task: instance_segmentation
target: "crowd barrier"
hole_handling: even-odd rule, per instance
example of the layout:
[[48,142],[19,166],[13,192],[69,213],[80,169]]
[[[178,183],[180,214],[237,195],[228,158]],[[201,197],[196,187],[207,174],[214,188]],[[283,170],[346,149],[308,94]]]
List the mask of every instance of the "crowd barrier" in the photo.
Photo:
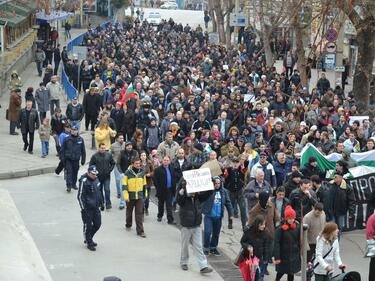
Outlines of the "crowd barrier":
[[[73,85],[70,81],[68,75],[65,73],[64,65],[62,66],[61,81],[62,85],[67,96],[67,100],[70,101],[73,97],[78,95],[78,91]],[[79,46],[82,44],[85,33],[84,33],[70,41],[67,45],[67,50],[69,54],[73,51],[73,47],[75,46]],[[111,20],[100,25],[101,28],[106,28],[109,23],[110,25],[113,21]]]

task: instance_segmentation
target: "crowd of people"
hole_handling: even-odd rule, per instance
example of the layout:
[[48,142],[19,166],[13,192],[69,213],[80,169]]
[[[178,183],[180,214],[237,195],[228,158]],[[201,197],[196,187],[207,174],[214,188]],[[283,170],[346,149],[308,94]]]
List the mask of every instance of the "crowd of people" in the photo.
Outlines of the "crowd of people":
[[[145,21],[126,22],[88,29],[82,44],[88,48],[87,59],[80,65],[76,59],[67,57],[65,46],[61,55],[65,70],[74,86],[84,94],[81,104],[77,95],[69,104],[65,116],[61,111],[59,101],[61,86],[53,75],[41,83],[36,95],[26,98],[26,108],[21,109],[21,94],[18,85],[12,91],[9,108],[10,134],[17,134],[14,129],[20,126],[24,141],[24,150],[33,151],[33,132],[39,128],[43,149],[43,157],[48,156],[48,139],[53,135],[60,161],[56,171],[58,175],[65,167],[67,191],[78,189],[78,198],[82,211],[87,249],[95,251],[97,245],[92,238],[100,226],[100,211],[111,209],[111,174],[114,170],[116,190],[120,210],[126,208],[126,230],[131,230],[134,209],[137,235],[146,238],[143,217],[149,215],[149,200],[154,186],[158,203],[157,221],[162,222],[165,210],[168,224],[175,224],[174,211],[179,210],[181,228],[181,269],[188,270],[188,247],[191,242],[202,274],[211,272],[206,257],[210,255],[221,255],[218,247],[225,207],[228,213],[227,227],[231,230],[238,217],[244,232],[241,242],[243,249],[240,256],[245,260],[257,257],[255,280],[262,280],[268,273],[267,264],[276,263],[277,281],[286,273],[289,281],[301,270],[300,243],[301,223],[308,224],[309,261],[313,262],[316,280],[326,280],[326,274],[337,268],[346,268],[339,256],[337,235],[344,229],[346,220],[354,217],[355,203],[353,189],[343,177],[351,166],[350,152],[374,150],[375,119],[348,124],[349,117],[358,114],[353,95],[345,93],[339,85],[333,89],[323,73],[312,91],[302,87],[298,71],[278,73],[275,67],[267,67],[261,43],[254,43],[255,34],[244,34],[244,43],[230,49],[209,43],[202,30],[176,23],[171,19],[154,28]],[[305,167],[300,167],[301,149],[310,142],[325,155],[335,152],[343,154],[343,160],[337,161],[334,177],[326,180],[325,172],[319,169],[316,157],[311,157]],[[213,178],[214,190],[193,194],[187,192],[183,172],[209,166]],[[90,159],[88,172],[77,181],[79,165],[86,162],[85,144],[79,133],[84,130],[93,132],[97,151]],[[292,67],[292,60],[285,58],[286,67]],[[45,115],[51,111],[51,122]],[[203,221],[203,240],[200,227]]]

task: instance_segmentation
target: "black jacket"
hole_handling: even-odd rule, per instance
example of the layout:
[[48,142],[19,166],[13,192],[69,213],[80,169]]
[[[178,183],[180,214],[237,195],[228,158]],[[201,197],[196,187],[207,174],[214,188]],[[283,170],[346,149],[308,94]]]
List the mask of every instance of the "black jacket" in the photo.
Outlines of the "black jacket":
[[186,194],[186,189],[182,196],[179,192],[178,188],[176,200],[180,207],[180,211],[179,213],[181,226],[190,228],[195,227],[199,227],[202,222],[202,203],[208,199],[212,192],[213,191],[198,193],[193,197]]
[[225,188],[231,192],[243,192],[243,190],[245,183],[245,176],[243,172],[241,172],[241,167],[236,168],[238,169],[232,169],[234,168],[230,167],[228,168],[227,169],[227,175],[225,181]]
[[325,173],[321,171],[319,167],[314,167],[308,163],[304,164],[306,165],[299,171],[304,175],[305,178],[310,179],[312,175],[317,175],[322,178],[325,178]]
[[90,165],[96,165],[96,167],[99,173],[98,176],[101,180],[102,179],[109,176],[113,169],[115,165],[115,162],[110,152],[106,152],[102,153],[98,152],[91,157],[89,166]]
[[274,256],[275,260],[281,260],[280,264],[276,265],[276,272],[280,273],[289,274],[295,274],[301,270],[300,245],[300,226],[297,222],[297,227],[294,229],[283,230],[282,225],[276,229],[276,232],[274,248]]
[[32,133],[34,133],[35,130],[39,129],[39,125],[40,125],[37,111],[33,108],[30,111],[29,115],[29,119],[27,119],[27,112],[26,108],[23,108],[20,113],[19,116],[17,128],[21,128],[21,133],[24,134],[28,131]]
[[82,210],[93,209],[98,209],[100,205],[101,201],[100,190],[99,188],[100,184],[98,180],[98,179],[93,180],[85,173],[79,180],[79,188],[77,196],[78,202],[79,200],[80,207]]
[[65,139],[61,148],[60,155],[60,159],[63,163],[67,160],[75,161],[79,161],[81,158],[81,162],[82,166],[85,163],[86,159],[86,154],[84,142],[83,138],[80,136],[75,136],[71,135]]
[[253,247],[253,255],[264,261],[267,261],[270,256],[270,247],[268,241],[268,237],[265,231],[260,231],[256,230],[254,226],[250,226],[245,229],[242,237],[240,241],[241,245],[243,249],[243,254],[244,258],[248,258],[248,247],[251,246]]
[[192,165],[191,165],[190,161],[189,161],[185,158],[184,162],[183,163],[181,167],[177,158],[176,158],[172,161],[171,166],[172,166],[174,170],[175,178],[176,183],[178,183],[181,179],[183,176],[183,171],[191,170],[192,169]]
[[349,217],[353,217],[355,213],[355,199],[353,190],[351,186],[344,180],[343,180],[340,186],[339,186],[332,181],[330,183],[327,201],[328,205],[328,214],[331,219],[333,215],[338,216],[346,215],[349,210]]
[[66,110],[66,115],[68,120],[73,121],[80,121],[83,119],[84,115],[84,110],[82,105],[78,103],[76,106],[72,106],[74,105],[71,103],[69,103]]
[[121,151],[119,158],[117,161],[118,165],[118,169],[119,168],[121,173],[125,173],[125,172],[131,164],[133,158],[139,157],[138,156],[138,152],[134,149],[129,153],[126,149]]
[[301,216],[303,211],[303,216],[304,216],[309,212],[311,211],[314,206],[318,201],[316,195],[316,194],[311,188],[309,191],[311,195],[311,199],[306,194],[305,195],[299,187],[298,189],[296,189],[291,193],[289,198],[291,205],[296,212],[298,221],[302,221],[302,217]]
[[52,133],[58,135],[60,135],[64,130],[64,124],[63,124],[66,120],[67,119],[64,115],[60,115],[62,116],[58,118],[56,115],[53,115],[51,119],[51,125]]
[[83,100],[83,105],[84,113],[88,116],[98,116],[100,109],[101,104],[100,102],[100,98],[98,94],[85,94]]
[[[167,175],[166,170],[163,165],[161,165],[154,170],[153,179],[154,184],[156,189],[156,197],[161,198],[165,198],[165,197],[167,193]],[[169,164],[169,170],[171,174],[171,188],[172,194],[174,194],[176,189],[176,179],[173,167]]]

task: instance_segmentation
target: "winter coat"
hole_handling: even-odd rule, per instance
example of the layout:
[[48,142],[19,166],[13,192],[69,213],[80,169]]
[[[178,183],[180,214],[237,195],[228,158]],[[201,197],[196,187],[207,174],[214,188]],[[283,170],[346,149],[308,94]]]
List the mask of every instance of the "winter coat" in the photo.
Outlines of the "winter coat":
[[[319,236],[316,241],[316,248],[315,252],[316,256],[314,265],[315,264],[319,263],[315,269],[314,270],[314,274],[326,275],[327,273],[326,269],[328,265],[332,266],[334,270],[337,270],[342,263],[340,256],[339,249],[339,243],[337,238],[332,244],[327,240],[323,237]],[[329,252],[332,247],[331,251],[328,255],[328,256],[323,259],[324,256]]]
[[210,216],[211,211],[214,206],[216,193],[218,192],[220,193],[221,201],[221,219],[224,215],[224,206],[225,206],[228,212],[228,216],[231,217],[233,216],[233,208],[230,200],[229,193],[225,189],[221,187],[221,188],[217,190],[215,189],[211,194],[208,199],[204,202],[202,210],[202,213],[207,216]]
[[79,180],[79,188],[77,196],[77,198],[79,202],[81,210],[83,210],[98,209],[101,203],[101,198],[100,183],[98,179],[93,180],[85,173]]
[[266,207],[265,209],[261,207],[259,203],[256,204],[249,212],[249,225],[251,225],[254,223],[256,216],[261,215],[265,218],[266,228],[265,226],[265,231],[270,238],[274,239],[275,235],[275,228],[276,224],[280,221],[280,218],[278,214],[275,206],[272,202],[268,202]]
[[245,175],[241,167],[239,167],[236,169],[232,168],[234,167],[230,167],[226,169],[225,178],[225,186],[227,190],[233,193],[238,193],[242,194],[244,188],[245,182]]
[[39,128],[39,132],[40,140],[43,141],[48,142],[50,138],[51,130],[51,126],[49,125],[46,126],[42,124]]
[[283,229],[284,225],[282,225],[276,229],[275,241],[274,246],[274,259],[282,261],[276,265],[276,272],[280,273],[289,274],[295,274],[301,270],[300,245],[300,227],[298,223],[296,223],[296,228],[291,230],[290,225],[287,230]]
[[314,167],[308,163],[306,163],[302,169],[300,171],[304,176],[305,178],[310,179],[312,175],[317,175],[322,178],[326,177],[325,176],[325,173],[321,171],[319,167],[318,166]]
[[97,151],[99,149],[99,145],[100,143],[104,143],[105,147],[105,150],[109,151],[110,150],[111,142],[111,137],[115,137],[116,135],[116,131],[112,130],[109,126],[105,128],[103,128],[97,127],[95,130],[95,139],[96,147]]
[[274,165],[273,165],[276,177],[276,181],[277,187],[282,186],[282,185],[286,178],[287,174],[291,172],[292,164],[293,161],[287,159],[285,163],[283,164],[282,164],[278,161],[274,162]]
[[98,116],[100,109],[101,104],[100,103],[100,99],[99,95],[95,93],[93,94],[88,93],[86,94],[85,94],[83,99],[83,103],[82,103],[85,115],[89,117],[94,116],[94,117]]
[[60,159],[63,163],[67,160],[74,161],[79,161],[81,158],[81,165],[85,165],[84,164],[86,160],[86,152],[83,138],[80,136],[75,136],[71,135],[71,136],[66,137],[62,144],[60,154]]
[[307,224],[309,227],[307,231],[307,239],[309,244],[316,244],[316,240],[319,235],[322,231],[326,223],[326,216],[323,210],[322,214],[318,217],[316,217],[314,213],[314,209],[304,216],[303,220],[303,224]]
[[62,115],[58,118],[56,115],[52,115],[51,121],[52,133],[54,135],[60,135],[64,130],[63,120],[64,121],[66,121],[66,116]]
[[349,210],[349,217],[353,217],[355,213],[355,199],[353,190],[351,186],[343,179],[340,185],[335,184],[333,180],[330,183],[327,201],[328,207],[328,217],[332,219],[332,216],[341,216],[346,215]]
[[84,112],[83,107],[82,105],[78,103],[75,105],[74,105],[71,103],[69,103],[66,110],[66,115],[69,121],[80,121],[82,120],[84,116]]
[[21,109],[22,99],[21,95],[15,92],[12,92],[10,96],[8,111],[8,120],[11,122],[17,122]]
[[191,170],[192,169],[192,165],[191,165],[190,161],[188,161],[185,157],[183,164],[180,166],[179,162],[177,158],[176,158],[172,161],[171,166],[173,167],[176,181],[177,184],[183,176],[183,171]]
[[295,183],[292,179],[293,178],[289,178],[285,183],[283,186],[284,186],[285,190],[285,197],[288,198],[289,198],[291,193],[296,189],[299,188],[299,184]]
[[133,158],[137,158],[138,156],[138,152],[135,150],[134,149],[130,152],[129,153],[126,149],[121,151],[119,158],[117,161],[117,165],[121,173],[125,173],[129,166],[131,165]]
[[270,185],[267,181],[263,181],[263,184],[261,188],[259,184],[256,180],[251,180],[246,187],[243,194],[246,199],[247,197],[248,204],[248,208],[249,210],[255,206],[258,201],[258,198],[256,198],[256,193],[267,192],[271,197],[272,195],[272,189]]
[[[304,216],[311,211],[314,205],[318,202],[316,194],[311,188],[309,191],[310,195],[311,193],[311,198],[310,198],[305,194],[304,194],[300,188],[297,188],[290,194],[289,198],[291,205],[296,212],[298,222],[299,221],[301,221],[302,216]],[[301,210],[301,206],[302,204],[302,208]]]
[[176,200],[180,207],[179,215],[180,217],[180,223],[182,227],[192,228],[201,226],[202,220],[202,204],[208,199],[212,192],[213,191],[209,191],[195,194],[195,196],[191,196],[186,193],[186,191],[181,195],[178,188]]
[[21,133],[24,134],[28,132],[32,133],[39,128],[40,123],[39,122],[39,118],[38,114],[36,110],[32,108],[30,111],[29,119],[27,121],[27,112],[26,108],[23,108],[19,115],[17,128],[21,128]]
[[271,200],[271,201],[275,207],[275,208],[278,213],[279,218],[283,218],[284,217],[284,213],[286,206],[290,204],[290,203],[289,199],[288,199],[284,197],[282,202],[281,211],[281,212],[278,211],[276,201],[276,197],[273,197]]
[[246,228],[240,241],[243,251],[244,255],[244,259],[248,257],[248,248],[250,245],[253,249],[253,255],[260,259],[267,262],[271,254],[270,251],[270,244],[268,243],[268,239],[267,235],[264,231],[260,231],[255,228],[255,226],[251,226]]
[[[47,112],[49,111],[50,97],[50,92],[45,88],[42,89],[40,88],[35,91],[35,99],[38,107],[38,111],[41,112]],[[53,112],[50,113],[53,114]]]
[[[158,167],[154,170],[153,179],[153,180],[156,190],[156,196],[160,199],[158,200],[164,199],[166,198],[168,189],[167,188],[167,176],[166,169],[163,165]],[[176,180],[173,167],[169,164],[168,168],[170,172],[171,176],[171,186],[170,191],[171,189],[172,194],[175,194],[176,186]]]
[[111,173],[115,165],[115,162],[110,152],[106,152],[102,153],[98,152],[91,157],[89,166],[94,165],[95,165],[99,173],[98,178],[102,179],[106,177],[110,176]]
[[259,162],[255,164],[254,164],[250,171],[250,177],[251,179],[255,179],[255,176],[257,169],[262,169],[264,172],[264,178],[272,187],[276,187],[276,177],[273,165],[272,164],[267,162],[265,165],[263,165]]
[[179,146],[177,142],[173,141],[172,143],[168,143],[167,141],[162,141],[164,142],[160,143],[157,149],[157,152],[159,160],[162,160],[164,156],[169,156],[172,161],[175,157],[176,157]]
[[48,83],[47,83],[46,87],[49,91],[50,92],[50,96],[51,100],[59,100],[61,95],[63,91],[61,86],[59,82],[55,82],[55,83],[50,82]]
[[[146,178],[147,186],[150,187],[154,185],[153,179],[154,171],[154,166],[151,160],[147,159],[146,162],[146,164],[142,163],[142,168],[145,174]],[[146,175],[149,174],[149,176]]]
[[192,165],[192,169],[198,169],[209,160],[209,156],[207,153],[203,152],[201,153],[193,152],[188,158],[188,160],[191,164]]

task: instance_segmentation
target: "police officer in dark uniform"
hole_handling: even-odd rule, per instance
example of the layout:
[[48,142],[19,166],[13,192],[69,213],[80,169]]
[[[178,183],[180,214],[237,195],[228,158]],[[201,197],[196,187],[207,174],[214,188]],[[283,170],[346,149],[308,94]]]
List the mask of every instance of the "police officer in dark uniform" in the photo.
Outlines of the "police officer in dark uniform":
[[83,223],[83,229],[85,241],[84,242],[89,250],[94,251],[96,250],[97,243],[93,242],[93,237],[99,229],[101,225],[101,214],[99,208],[101,203],[100,188],[100,184],[97,178],[98,172],[95,165],[90,165],[87,173],[83,174],[79,180],[79,189],[78,193],[77,198],[79,202],[81,210],[81,215]]
[[78,127],[73,125],[71,128],[71,135],[66,138],[62,146],[60,156],[65,168],[66,174],[66,180],[67,192],[70,192],[72,188],[76,190],[78,189],[76,185],[79,167],[79,161],[81,158],[81,165],[85,165],[86,154],[84,142],[83,137],[79,136]]

